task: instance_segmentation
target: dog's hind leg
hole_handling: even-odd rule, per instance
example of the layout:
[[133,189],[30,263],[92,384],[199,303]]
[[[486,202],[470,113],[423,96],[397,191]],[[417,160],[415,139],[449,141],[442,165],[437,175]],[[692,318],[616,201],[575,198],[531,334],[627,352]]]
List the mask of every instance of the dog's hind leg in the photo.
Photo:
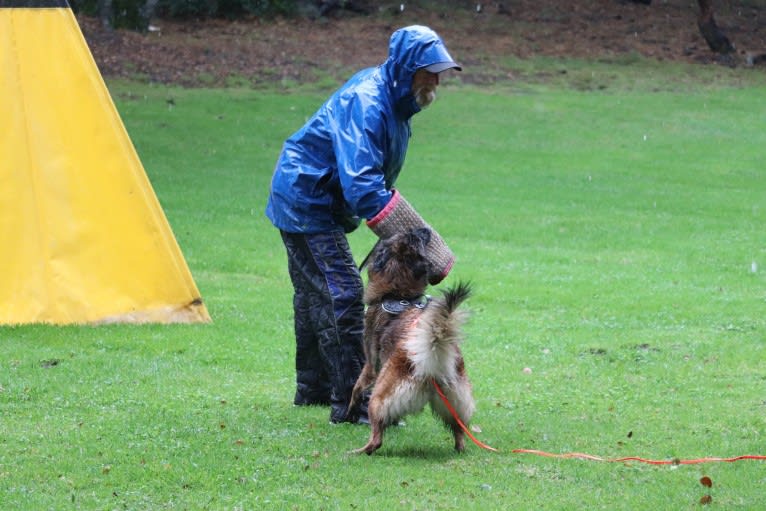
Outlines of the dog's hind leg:
[[371,420],[371,432],[370,437],[367,443],[364,447],[355,450],[354,453],[359,454],[364,453],[368,455],[372,454],[382,446],[383,436],[385,426],[383,422],[379,420]]
[[[475,409],[475,404],[471,392],[470,384],[466,381],[458,381],[451,389],[445,389],[445,394],[448,400],[452,405],[462,423],[467,427]],[[463,452],[465,448],[465,434],[457,419],[453,417],[452,413],[438,395],[433,395],[430,402],[433,412],[439,416],[446,425],[450,428],[454,438],[455,444],[454,444],[456,452]]]
[[449,427],[454,438],[454,447],[457,452],[463,452],[465,448],[465,435],[463,430],[459,423],[443,405],[443,403],[436,403],[432,400],[431,405],[433,410],[442,420],[445,425]]
[[461,427],[456,423],[451,423],[450,427],[452,431],[455,443],[454,447],[457,452],[462,453],[465,449],[465,440],[464,433]]
[[368,411],[371,431],[369,439],[365,446],[352,452],[359,454],[365,453],[371,455],[382,446],[384,431],[391,422],[387,414],[388,410],[381,396],[375,394],[380,391],[377,388],[370,400]]

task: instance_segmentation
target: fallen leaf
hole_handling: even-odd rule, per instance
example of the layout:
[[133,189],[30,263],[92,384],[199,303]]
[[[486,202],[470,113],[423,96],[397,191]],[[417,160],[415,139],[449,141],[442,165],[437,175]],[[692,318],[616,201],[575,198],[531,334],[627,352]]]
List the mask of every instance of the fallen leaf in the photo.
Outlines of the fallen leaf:
[[709,476],[704,476],[700,479],[700,483],[704,486],[709,488],[712,487],[713,484],[711,478],[707,477]]
[[705,496],[701,497],[700,502],[701,505],[707,505],[711,503],[712,503],[712,497],[709,495],[703,495]]

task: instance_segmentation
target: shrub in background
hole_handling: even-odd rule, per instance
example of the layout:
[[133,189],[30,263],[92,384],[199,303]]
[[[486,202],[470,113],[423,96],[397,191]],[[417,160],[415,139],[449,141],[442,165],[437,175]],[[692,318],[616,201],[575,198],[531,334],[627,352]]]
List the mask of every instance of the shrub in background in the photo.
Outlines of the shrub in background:
[[126,28],[132,30],[144,31],[148,29],[149,23],[154,16],[175,19],[208,18],[212,17],[234,19],[252,15],[259,16],[293,15],[296,11],[297,0],[69,0],[74,11],[100,18],[103,25],[112,28]]

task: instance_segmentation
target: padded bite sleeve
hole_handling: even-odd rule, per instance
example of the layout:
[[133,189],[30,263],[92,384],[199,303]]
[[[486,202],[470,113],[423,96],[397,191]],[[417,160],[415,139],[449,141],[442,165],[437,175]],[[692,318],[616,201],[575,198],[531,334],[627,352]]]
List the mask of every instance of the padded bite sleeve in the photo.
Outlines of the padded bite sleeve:
[[427,247],[427,255],[430,265],[429,280],[430,284],[438,284],[448,275],[454,263],[455,257],[440,235],[423,219],[398,191],[394,189],[392,199],[379,213],[367,221],[368,226],[380,239],[386,239],[398,233],[405,232],[411,229],[426,227],[431,231],[431,239]]

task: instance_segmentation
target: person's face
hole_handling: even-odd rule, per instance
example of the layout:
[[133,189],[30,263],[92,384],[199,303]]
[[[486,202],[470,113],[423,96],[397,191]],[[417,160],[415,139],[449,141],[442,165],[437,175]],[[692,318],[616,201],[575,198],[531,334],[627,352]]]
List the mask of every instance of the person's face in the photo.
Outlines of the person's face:
[[418,105],[421,108],[427,108],[436,98],[436,89],[439,83],[439,75],[435,73],[432,73],[424,69],[418,69],[413,77],[412,92]]

